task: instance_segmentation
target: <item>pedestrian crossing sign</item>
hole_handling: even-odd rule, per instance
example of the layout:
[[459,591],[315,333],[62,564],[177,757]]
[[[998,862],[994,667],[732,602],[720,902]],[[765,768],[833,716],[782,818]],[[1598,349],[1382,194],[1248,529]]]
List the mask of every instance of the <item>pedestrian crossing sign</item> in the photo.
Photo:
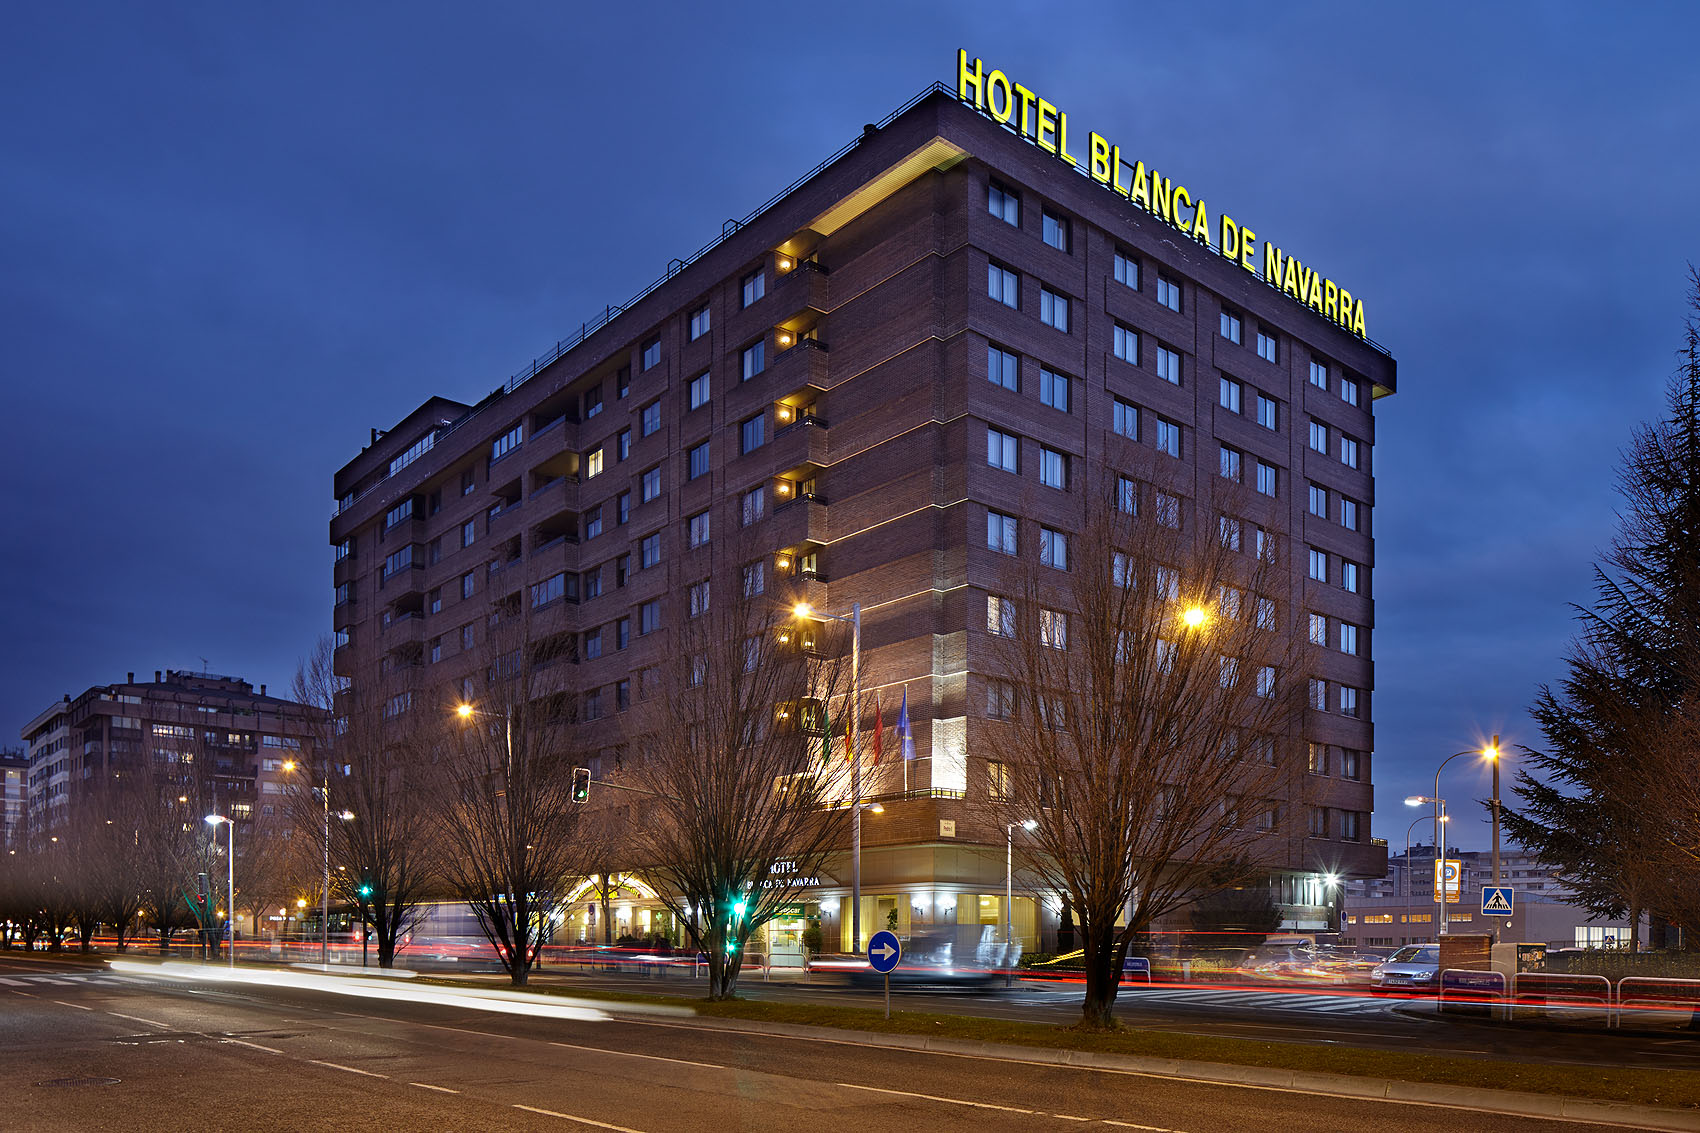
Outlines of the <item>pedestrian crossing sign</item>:
[[1482,899],[1482,914],[1492,916],[1513,916],[1514,889],[1510,887],[1484,887]]

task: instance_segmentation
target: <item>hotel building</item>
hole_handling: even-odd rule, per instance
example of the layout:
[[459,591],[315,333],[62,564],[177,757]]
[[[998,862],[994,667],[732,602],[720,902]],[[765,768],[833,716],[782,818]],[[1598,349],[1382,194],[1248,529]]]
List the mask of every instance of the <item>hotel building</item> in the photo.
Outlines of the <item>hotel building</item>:
[[[828,614],[862,605],[864,706],[879,702],[888,729],[906,692],[917,757],[904,762],[888,734],[879,766],[865,765],[864,791],[884,806],[863,820],[863,928],[1002,923],[1006,833],[982,814],[999,777],[980,740],[1001,699],[988,675],[987,601],[1014,557],[1037,556],[1078,522],[1087,466],[1152,468],[1141,509],[1214,529],[1213,486],[1224,474],[1263,494],[1289,575],[1281,598],[1316,645],[1310,708],[1287,740],[1307,747],[1311,772],[1282,804],[1283,860],[1269,880],[1290,929],[1338,929],[1337,878],[1383,876],[1386,848],[1369,837],[1372,804],[1374,401],[1395,391],[1395,362],[1382,350],[1068,165],[938,86],[865,134],[629,302],[587,325],[488,396],[470,403],[431,396],[335,473],[334,580],[337,671],[357,683],[380,682],[396,710],[441,711],[483,683],[478,653],[492,598],[527,594],[549,633],[569,638],[596,775],[610,774],[626,740],[620,723],[645,669],[659,664],[692,585],[718,571],[749,570],[782,602],[803,599]],[[849,849],[825,869],[800,912],[823,915],[828,949],[849,939]],[[1054,941],[1059,906],[1018,873],[1013,922],[1029,948]],[[619,900],[619,932],[640,933],[660,922],[636,885]],[[564,938],[597,937],[587,899],[572,910]],[[801,924],[779,924],[775,948]]]

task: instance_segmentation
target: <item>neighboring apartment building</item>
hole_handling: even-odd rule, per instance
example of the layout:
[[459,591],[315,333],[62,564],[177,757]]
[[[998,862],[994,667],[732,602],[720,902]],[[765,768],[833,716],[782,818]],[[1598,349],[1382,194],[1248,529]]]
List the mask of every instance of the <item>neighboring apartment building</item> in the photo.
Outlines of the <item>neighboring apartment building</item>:
[[[1447,850],[1447,858],[1461,864],[1461,884],[1457,901],[1447,905],[1447,932],[1464,933],[1499,932],[1501,940],[1564,947],[1611,947],[1624,945],[1630,932],[1627,919],[1592,919],[1585,910],[1563,901],[1569,890],[1550,868],[1529,852],[1514,847],[1502,849],[1499,886],[1514,889],[1511,917],[1482,914],[1482,889],[1494,886],[1491,852]],[[1369,947],[1392,947],[1435,940],[1438,917],[1435,878],[1436,848],[1432,845],[1413,845],[1408,853],[1391,856],[1385,877],[1346,882],[1342,943]],[[1640,925],[1642,942],[1649,940],[1647,920]]]
[[[338,672],[360,685],[378,681],[396,705],[441,712],[482,684],[477,658],[491,594],[529,593],[551,633],[572,636],[592,746],[615,750],[639,674],[658,664],[692,583],[725,570],[832,614],[862,603],[864,703],[879,699],[889,728],[906,692],[917,758],[867,767],[866,794],[884,805],[863,821],[863,925],[921,932],[938,923],[998,925],[1003,919],[1005,836],[975,809],[997,785],[980,739],[1001,700],[989,678],[988,601],[1012,556],[1039,556],[1078,525],[1086,470],[1107,466],[1152,470],[1137,505],[1155,521],[1218,526],[1209,502],[1223,475],[1239,481],[1276,515],[1265,530],[1234,524],[1234,539],[1275,539],[1291,572],[1280,599],[1318,647],[1310,710],[1287,741],[1309,747],[1312,773],[1282,808],[1283,863],[1270,878],[1291,929],[1337,926],[1337,878],[1381,876],[1386,848],[1371,840],[1374,400],[1395,390],[1395,365],[1385,352],[1093,181],[941,88],[911,103],[701,253],[474,405],[432,396],[335,473],[333,588]],[[847,852],[825,870],[783,935],[819,913],[829,941],[849,941]],[[1018,878],[1013,920],[1028,946],[1053,937],[1059,904]],[[639,932],[661,922],[636,885],[620,898],[620,930]],[[589,902],[573,909],[564,935],[591,935]]]
[[12,847],[21,839],[23,828],[28,778],[29,759],[26,748],[0,750],[0,847]]
[[81,792],[110,774],[143,771],[162,777],[183,778],[197,760],[217,812],[236,818],[238,838],[252,830],[254,819],[284,819],[285,762],[311,752],[314,732],[311,710],[291,700],[271,696],[240,678],[185,671],[155,671],[152,681],[137,682],[132,671],[122,683],[92,687],[74,698],[69,695],[40,713],[21,732],[28,746],[28,780],[25,803],[26,821],[32,829],[49,830],[67,821]]

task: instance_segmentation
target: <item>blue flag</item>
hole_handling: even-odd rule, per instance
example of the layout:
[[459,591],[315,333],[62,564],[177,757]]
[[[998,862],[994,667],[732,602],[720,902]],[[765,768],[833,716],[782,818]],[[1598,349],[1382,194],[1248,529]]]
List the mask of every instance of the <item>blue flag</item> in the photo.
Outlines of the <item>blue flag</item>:
[[911,724],[908,712],[907,701],[907,689],[905,688],[900,712],[897,723],[897,731],[901,746],[902,759],[906,761],[915,759],[915,750]]

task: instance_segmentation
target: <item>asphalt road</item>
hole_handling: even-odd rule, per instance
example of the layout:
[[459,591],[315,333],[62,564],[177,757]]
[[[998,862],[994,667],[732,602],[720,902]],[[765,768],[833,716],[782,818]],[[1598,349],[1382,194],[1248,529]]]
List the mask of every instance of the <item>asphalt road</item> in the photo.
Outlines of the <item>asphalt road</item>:
[[[536,1018],[489,1009],[490,1000],[464,1005],[361,999],[318,991],[162,981],[0,955],[0,1130],[10,1131],[151,1128],[229,1130],[262,1128],[337,1129],[724,1131],[831,1127],[856,1130],[1129,1129],[1183,1133],[1426,1130],[1564,1133],[1599,1126],[1276,1090],[1192,1083],[1152,1076],[739,1032],[682,1017]],[[405,998],[424,989],[391,984]]]

